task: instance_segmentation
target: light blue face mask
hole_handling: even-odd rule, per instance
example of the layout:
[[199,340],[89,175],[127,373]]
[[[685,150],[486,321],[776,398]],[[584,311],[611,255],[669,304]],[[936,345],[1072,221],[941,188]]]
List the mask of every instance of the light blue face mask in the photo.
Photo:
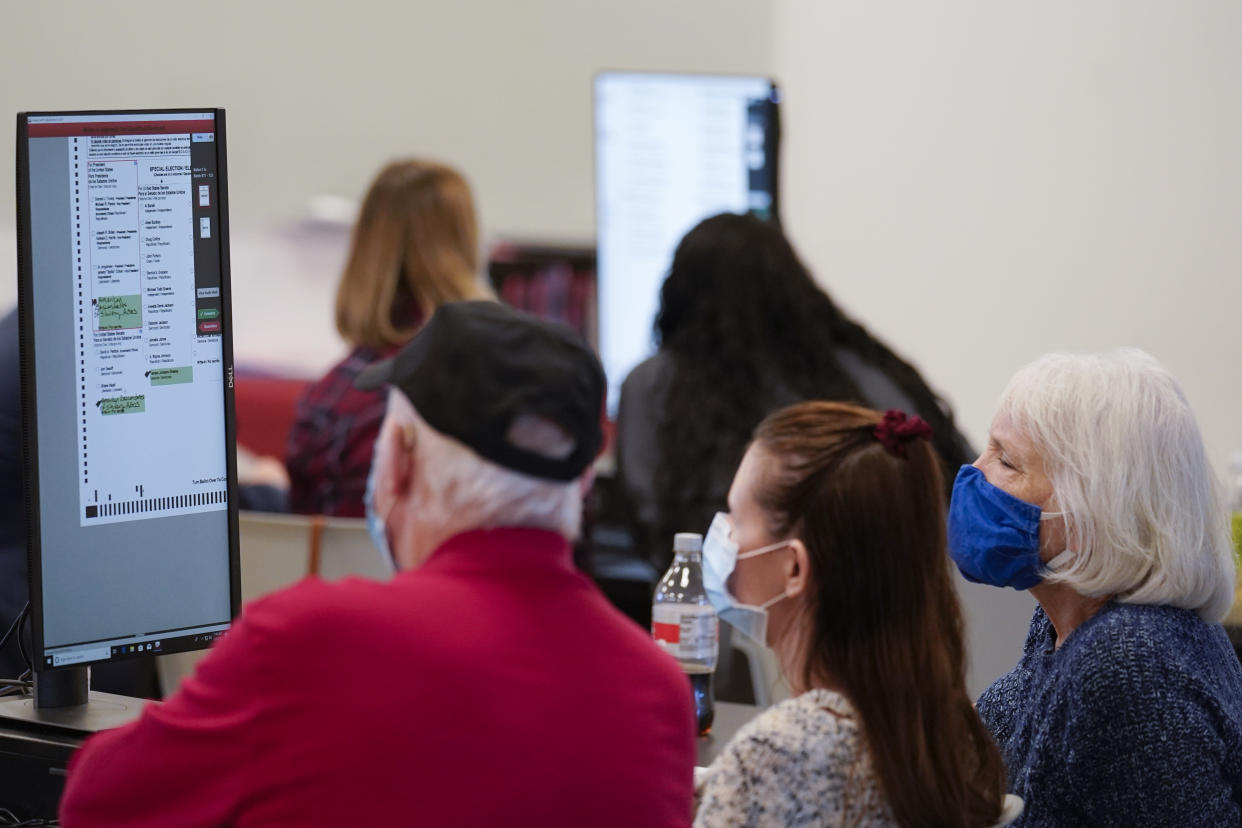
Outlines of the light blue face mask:
[[386,524],[385,520],[376,510],[374,504],[374,491],[376,480],[377,463],[373,461],[368,475],[364,497],[364,503],[368,530],[372,541],[394,573],[398,570],[397,566],[388,541]]
[[738,546],[731,536],[731,527],[727,514],[717,512],[703,542],[702,553],[704,586],[709,600],[719,618],[763,646],[767,646],[766,637],[769,607],[788,596],[784,592],[759,605],[750,605],[739,602],[728,590],[727,582],[738,560],[754,557],[789,546],[791,541],[783,541],[739,554]]

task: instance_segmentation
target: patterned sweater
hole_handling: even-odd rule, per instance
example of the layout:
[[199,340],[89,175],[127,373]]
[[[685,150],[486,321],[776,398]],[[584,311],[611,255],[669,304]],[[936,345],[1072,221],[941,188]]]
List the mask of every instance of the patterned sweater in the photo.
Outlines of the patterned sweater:
[[694,824],[697,828],[721,828],[728,826],[799,828],[848,824],[872,828],[894,825],[874,775],[854,710],[844,695],[818,688],[773,706],[742,728],[708,770],[699,790],[700,803]]
[[1025,812],[1014,826],[1237,826],[1242,810],[1242,669],[1221,627],[1207,624],[1191,611],[1167,607],[1110,603],[1081,625],[1055,650],[1056,630],[1042,609],[1036,610],[1020,662],[1015,669],[995,682],[978,700],[978,711],[999,744],[1009,770],[1011,791],[1025,799]]

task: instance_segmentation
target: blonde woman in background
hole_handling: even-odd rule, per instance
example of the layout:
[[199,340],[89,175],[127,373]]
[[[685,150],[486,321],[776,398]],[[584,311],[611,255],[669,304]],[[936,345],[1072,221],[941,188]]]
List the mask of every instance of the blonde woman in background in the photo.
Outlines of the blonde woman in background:
[[426,160],[413,159],[391,162],[380,171],[363,200],[336,299],[335,318],[338,331],[351,348],[350,353],[309,388],[299,402],[287,442],[285,460],[290,479],[290,508],[294,512],[343,516],[364,516],[363,498],[375,440],[386,409],[386,397],[382,392],[356,390],[352,383],[361,370],[376,360],[390,356],[409,341],[440,304],[456,300],[490,298],[494,295],[480,276],[478,228],[469,184],[456,169]]

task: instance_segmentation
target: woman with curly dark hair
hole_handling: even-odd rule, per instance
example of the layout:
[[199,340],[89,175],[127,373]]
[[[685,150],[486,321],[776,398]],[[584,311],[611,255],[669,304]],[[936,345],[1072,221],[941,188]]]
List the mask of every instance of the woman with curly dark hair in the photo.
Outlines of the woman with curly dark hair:
[[951,412],[911,366],[839,310],[814,280],[778,227],[749,215],[722,214],[704,220],[681,240],[663,288],[654,333],[660,351],[632,371],[623,384],[618,414],[618,473],[631,513],[640,550],[660,569],[669,565],[672,535],[679,531],[704,531],[715,513],[724,509],[729,483],[752,432],[765,415],[788,404],[811,398],[850,402],[881,410],[896,408],[917,413],[933,427],[933,444],[943,463],[947,496],[956,469],[975,455],[955,428]]

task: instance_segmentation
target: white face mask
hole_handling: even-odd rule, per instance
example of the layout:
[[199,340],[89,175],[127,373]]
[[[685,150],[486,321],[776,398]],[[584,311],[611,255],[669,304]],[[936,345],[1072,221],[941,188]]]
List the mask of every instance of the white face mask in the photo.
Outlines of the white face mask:
[[720,618],[761,645],[767,646],[766,635],[768,608],[788,596],[786,591],[758,605],[741,604],[728,590],[727,582],[738,560],[749,558],[787,547],[792,541],[783,541],[739,554],[738,546],[731,536],[731,526],[726,513],[716,513],[703,544],[702,551],[704,586],[710,602]]

